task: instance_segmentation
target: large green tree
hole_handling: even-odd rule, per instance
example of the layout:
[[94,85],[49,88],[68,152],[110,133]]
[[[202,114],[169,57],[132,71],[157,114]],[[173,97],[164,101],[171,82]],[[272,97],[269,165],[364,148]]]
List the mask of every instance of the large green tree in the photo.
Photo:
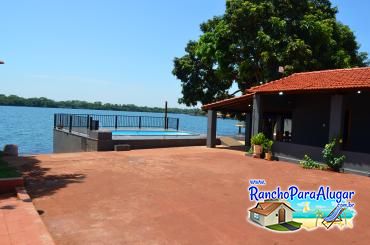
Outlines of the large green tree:
[[[203,104],[233,96],[233,91],[229,91],[232,84],[236,83],[241,91],[254,85],[266,82],[295,72],[339,68],[344,68],[367,65],[367,53],[359,53],[359,48],[354,35],[350,28],[336,20],[337,9],[332,6],[329,0],[227,0],[225,14],[213,18],[200,25],[202,34],[197,41],[190,41],[185,48],[186,54],[182,57],[174,59],[174,65],[173,74],[182,82],[182,91],[183,97],[178,101],[189,106],[195,105],[199,102]],[[284,67],[284,74],[279,73],[279,67]]]

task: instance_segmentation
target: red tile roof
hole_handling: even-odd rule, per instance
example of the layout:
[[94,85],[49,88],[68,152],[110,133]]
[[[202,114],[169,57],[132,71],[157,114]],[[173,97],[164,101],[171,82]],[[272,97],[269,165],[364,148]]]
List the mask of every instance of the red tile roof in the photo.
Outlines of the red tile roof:
[[281,205],[283,204],[284,205],[293,211],[294,211],[290,206],[283,202],[263,202],[261,203],[257,203],[256,207],[249,209],[250,212],[252,212],[260,214],[266,216],[270,214],[275,210]]
[[277,80],[258,86],[253,87],[247,90],[247,93],[265,93],[291,91],[315,91],[322,90],[345,89],[361,89],[370,88],[370,67],[365,67],[361,68],[341,69],[331,70],[327,70],[308,72],[296,73],[284,78]]
[[[236,111],[239,110],[239,109],[243,111],[248,109],[248,103],[250,104],[252,103],[253,95],[254,94],[246,94],[241,96],[240,96],[222,100],[207,104],[202,107],[203,110],[213,109],[214,108],[223,109],[227,109],[234,108]],[[238,108],[239,105],[242,108]]]
[[223,100],[204,105],[201,109],[206,110],[213,109],[224,110],[232,110],[245,112],[251,109],[251,108],[247,106],[252,100],[254,94],[259,93],[295,92],[312,92],[316,91],[339,90],[370,89],[370,67],[364,67],[362,68],[341,69],[331,70],[327,70],[308,72],[296,73],[284,78],[266,83],[246,90],[246,94],[241,96]]

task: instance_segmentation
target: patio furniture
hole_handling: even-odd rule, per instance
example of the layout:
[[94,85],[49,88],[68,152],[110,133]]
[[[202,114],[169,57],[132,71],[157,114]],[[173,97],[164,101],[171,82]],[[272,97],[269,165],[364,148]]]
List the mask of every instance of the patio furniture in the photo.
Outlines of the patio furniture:
[[327,217],[326,216],[322,222],[322,224],[328,229],[329,229],[333,223],[342,221],[342,219],[341,215],[345,209],[346,208],[343,208],[338,204],[330,213]]

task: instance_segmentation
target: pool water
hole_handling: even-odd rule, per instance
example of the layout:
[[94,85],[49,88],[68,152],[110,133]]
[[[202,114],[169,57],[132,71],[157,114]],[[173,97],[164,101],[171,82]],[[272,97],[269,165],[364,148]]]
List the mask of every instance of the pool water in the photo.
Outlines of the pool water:
[[118,130],[116,131],[112,131],[112,136],[191,136],[198,135],[200,134],[188,133],[190,132],[172,131],[164,131],[156,130],[158,131],[152,130]]

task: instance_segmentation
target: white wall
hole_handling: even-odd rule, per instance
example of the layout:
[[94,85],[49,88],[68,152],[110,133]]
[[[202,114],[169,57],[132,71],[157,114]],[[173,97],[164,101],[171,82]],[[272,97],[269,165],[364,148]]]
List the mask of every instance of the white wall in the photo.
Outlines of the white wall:
[[264,221],[264,225],[266,226],[280,223],[278,221],[278,215],[280,208],[286,209],[285,210],[285,222],[287,222],[292,221],[293,211],[285,206],[284,204],[281,204],[278,208],[274,210],[271,214],[265,217]]
[[251,220],[263,226],[265,226],[265,216],[261,215],[259,215],[259,219],[258,220],[254,218],[253,214],[254,216],[254,213],[252,212],[250,212],[250,220]]

